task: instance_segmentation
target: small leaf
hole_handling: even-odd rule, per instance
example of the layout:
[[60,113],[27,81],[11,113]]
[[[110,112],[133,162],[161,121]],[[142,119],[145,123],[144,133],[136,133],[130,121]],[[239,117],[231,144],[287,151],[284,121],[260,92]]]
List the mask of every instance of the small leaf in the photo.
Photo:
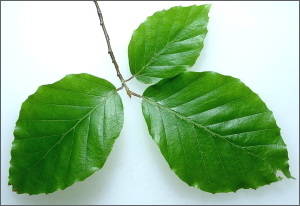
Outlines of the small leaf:
[[82,181],[101,168],[104,164],[111,150],[116,138],[119,136],[123,123],[123,106],[120,98],[114,86],[106,80],[87,74],[72,74],[65,77],[59,81],[52,84],[40,86],[37,91],[26,100],[22,105],[19,118],[16,123],[14,134],[15,138],[11,152],[11,166],[9,172],[9,184],[13,185],[13,190],[19,193],[39,194],[40,193],[50,193],[58,190],[62,190],[78,181]]
[[272,113],[261,99],[238,79],[212,72],[185,72],[171,79],[164,79],[156,85],[151,86],[144,92],[142,106],[143,112],[150,134],[159,147],[170,167],[181,179],[189,185],[211,193],[236,191],[240,188],[255,188],[281,180],[276,175],[277,170],[281,170],[286,177],[292,178],[289,171],[287,148],[280,134],[280,129],[276,124]]
[[149,17],[134,31],[129,44],[128,51],[130,70],[133,75],[142,83],[157,83],[160,79],[173,77],[182,72],[184,72],[192,66],[193,66],[203,47],[203,42],[207,33],[208,15],[210,4],[205,5],[184,7],[178,6],[170,8],[172,9],[159,11]]

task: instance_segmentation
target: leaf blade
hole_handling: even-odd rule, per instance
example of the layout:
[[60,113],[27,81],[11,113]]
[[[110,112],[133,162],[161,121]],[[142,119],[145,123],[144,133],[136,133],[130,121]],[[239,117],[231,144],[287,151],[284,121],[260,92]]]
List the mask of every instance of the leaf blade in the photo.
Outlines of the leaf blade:
[[128,47],[128,54],[131,73],[142,83],[155,83],[164,78],[168,78],[173,77],[180,73],[185,71],[193,66],[203,47],[203,42],[207,32],[208,14],[210,7],[209,3],[206,5],[185,7],[177,6],[167,10],[163,10],[155,13],[149,17],[134,31]]
[[9,182],[18,193],[26,193],[30,194],[49,193],[67,188],[76,182],[84,180],[98,170],[103,166],[112,148],[115,139],[119,136],[123,123],[123,105],[115,87],[106,80],[87,74],[75,74],[68,75],[59,81],[49,85],[40,86],[38,90],[23,103],[21,109],[14,133],[15,138],[11,152],[11,166],[9,172]]
[[148,87],[143,95],[142,109],[150,134],[159,147],[170,167],[183,181],[190,185],[211,193],[235,191],[241,188],[256,188],[282,179],[276,176],[277,169],[282,171],[287,178],[294,178],[289,174],[288,156],[286,147],[280,135],[280,129],[277,125],[271,111],[266,106],[261,99],[238,79],[212,72],[185,72],[171,79],[164,80],[155,85]]

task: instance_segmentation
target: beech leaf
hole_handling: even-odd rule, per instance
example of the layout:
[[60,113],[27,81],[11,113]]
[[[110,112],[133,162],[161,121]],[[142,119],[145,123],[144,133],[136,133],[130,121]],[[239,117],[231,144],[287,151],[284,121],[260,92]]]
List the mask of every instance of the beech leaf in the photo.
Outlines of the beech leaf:
[[116,138],[119,136],[123,123],[123,107],[121,99],[117,92],[116,88],[106,80],[87,74],[71,74],[52,84],[40,86],[37,91],[26,100],[22,105],[19,118],[16,123],[14,134],[15,138],[11,152],[12,157],[10,162],[11,166],[9,172],[9,184],[13,185],[13,190],[19,193],[37,194],[42,193],[51,193],[57,190],[62,190],[78,181],[82,181],[101,168],[104,164],[111,150]]
[[272,113],[258,95],[252,91],[238,79],[212,72],[185,72],[171,79],[162,80],[158,84],[148,87],[143,95],[142,109],[150,134],[159,147],[170,167],[177,175],[181,179],[189,185],[211,193],[236,191],[241,188],[255,188],[278,181],[282,178],[276,175],[280,169],[286,177],[293,178],[289,172],[288,157],[286,146],[280,134],[280,129],[277,125]]
[[207,33],[208,15],[210,4],[198,6],[195,5],[187,7],[177,6],[167,10],[158,11],[144,21],[133,33],[128,49],[128,54],[131,74],[143,83],[157,83],[160,79],[173,77],[180,73],[184,72],[191,67],[199,56],[202,49],[204,40]]

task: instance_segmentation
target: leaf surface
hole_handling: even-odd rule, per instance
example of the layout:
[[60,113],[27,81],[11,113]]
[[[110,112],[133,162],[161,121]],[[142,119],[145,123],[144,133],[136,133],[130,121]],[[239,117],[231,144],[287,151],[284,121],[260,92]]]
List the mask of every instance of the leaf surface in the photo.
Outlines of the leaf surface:
[[128,49],[128,54],[131,73],[142,83],[157,83],[160,79],[173,77],[180,73],[185,71],[193,66],[203,47],[204,39],[207,33],[208,15],[210,4],[205,4],[207,5],[185,7],[177,6],[167,10],[158,11],[144,21],[133,33]]
[[78,181],[82,181],[101,168],[104,164],[111,150],[116,138],[119,136],[123,123],[123,107],[122,102],[114,86],[106,80],[87,74],[71,74],[52,84],[40,86],[37,91],[26,100],[22,105],[19,118],[16,123],[14,134],[15,138],[11,152],[12,157],[10,162],[11,166],[9,172],[9,184],[13,185],[13,190],[19,193],[37,194],[42,193],[50,193],[58,190],[62,190]]
[[280,129],[276,124],[272,113],[258,95],[252,91],[238,79],[212,72],[185,72],[171,79],[164,79],[156,85],[151,86],[143,93],[142,109],[150,134],[159,147],[170,167],[180,178],[189,185],[211,193],[236,191],[241,188],[255,188],[278,181],[282,178],[277,176],[276,171],[281,170],[286,177],[293,178],[289,171],[287,148],[280,134]]

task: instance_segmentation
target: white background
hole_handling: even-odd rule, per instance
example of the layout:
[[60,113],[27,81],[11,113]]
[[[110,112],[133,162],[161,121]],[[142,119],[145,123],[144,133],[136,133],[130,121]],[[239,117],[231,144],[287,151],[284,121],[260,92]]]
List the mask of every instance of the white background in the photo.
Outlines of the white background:
[[[282,181],[253,190],[240,190],[235,193],[210,194],[189,186],[183,182],[172,172],[149,134],[141,112],[140,99],[128,97],[124,90],[120,91],[125,110],[125,121],[121,134],[103,168],[84,181],[76,183],[67,189],[47,195],[43,194],[31,196],[24,194],[19,195],[11,191],[11,186],[7,186],[11,144],[13,140],[13,132],[22,102],[41,85],[53,83],[70,73],[88,73],[110,80],[116,87],[121,86],[107,51],[106,43],[93,2],[1,2],[1,200],[2,204],[173,204],[299,204],[299,2],[212,2],[210,14],[209,30],[201,56],[191,70],[196,71],[210,70],[239,78],[263,99],[274,114],[289,152],[291,173],[297,180],[284,178]],[[128,65],[127,47],[134,29],[156,11],[179,5],[187,6],[195,4],[200,5],[208,2],[190,2],[186,1],[162,2],[99,2],[111,41],[112,47],[124,78],[131,77]],[[146,86],[133,79],[128,84],[132,91],[142,94]]]

